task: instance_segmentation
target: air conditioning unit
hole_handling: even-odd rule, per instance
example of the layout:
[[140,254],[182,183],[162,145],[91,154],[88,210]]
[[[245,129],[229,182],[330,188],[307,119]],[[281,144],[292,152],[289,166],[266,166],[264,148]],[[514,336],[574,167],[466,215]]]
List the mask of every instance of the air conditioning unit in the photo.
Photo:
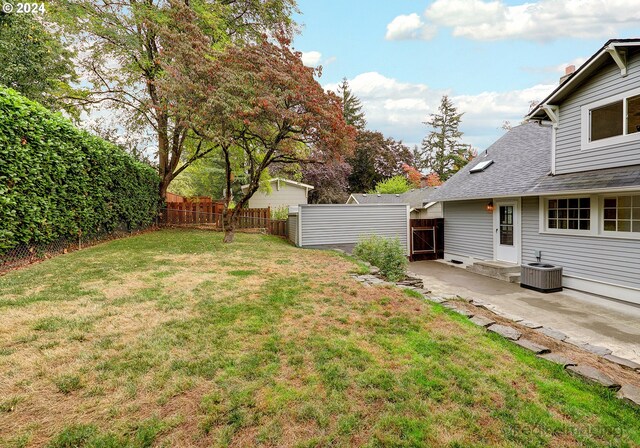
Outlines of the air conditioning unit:
[[562,278],[563,268],[560,267],[538,262],[539,263],[531,263],[521,266],[521,276],[520,281],[521,287],[545,293],[558,292],[563,290],[562,283]]

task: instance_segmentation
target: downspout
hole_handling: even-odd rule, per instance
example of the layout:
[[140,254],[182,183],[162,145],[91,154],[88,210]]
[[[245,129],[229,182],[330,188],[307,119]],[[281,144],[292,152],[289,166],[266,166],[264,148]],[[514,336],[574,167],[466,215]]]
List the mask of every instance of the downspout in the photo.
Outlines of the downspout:
[[551,158],[551,174],[554,175],[556,174],[556,148],[557,132],[559,121],[559,107],[552,105],[546,105],[546,104],[541,107],[545,112],[551,121],[552,125],[552,135]]

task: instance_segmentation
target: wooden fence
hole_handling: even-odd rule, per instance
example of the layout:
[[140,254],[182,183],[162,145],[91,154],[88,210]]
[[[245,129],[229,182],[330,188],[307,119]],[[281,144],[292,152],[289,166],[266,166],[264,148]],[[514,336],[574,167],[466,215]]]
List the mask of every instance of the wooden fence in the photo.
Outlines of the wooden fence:
[[[223,202],[167,202],[167,207],[162,215],[161,223],[168,225],[186,225],[209,226],[215,229],[222,229],[222,223],[224,208]],[[239,212],[237,224],[237,229],[265,229],[271,234],[279,236],[286,236],[286,220],[275,220],[271,219],[271,212],[270,208],[256,208],[252,209],[244,209]]]

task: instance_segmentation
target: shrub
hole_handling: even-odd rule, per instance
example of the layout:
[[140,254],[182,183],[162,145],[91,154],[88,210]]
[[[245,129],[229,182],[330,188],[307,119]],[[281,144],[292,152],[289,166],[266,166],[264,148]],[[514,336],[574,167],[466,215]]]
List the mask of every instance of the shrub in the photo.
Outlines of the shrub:
[[278,220],[284,220],[288,219],[289,211],[289,207],[287,206],[280,206],[282,207],[272,208],[271,211],[271,219]]
[[376,184],[374,189],[369,191],[369,193],[374,194],[402,194],[412,189],[413,185],[402,175],[398,175],[379,182]]
[[379,268],[382,274],[391,281],[399,281],[405,277],[408,263],[404,247],[397,238],[389,239],[374,235],[361,238],[354,248],[353,254]]
[[61,238],[77,236],[80,232],[87,237],[117,230],[145,227],[152,223],[157,213],[159,177],[153,168],[138,161],[113,144],[76,128],[59,114],[55,114],[11,89],[0,87],[0,253],[19,245],[35,245],[49,243]]

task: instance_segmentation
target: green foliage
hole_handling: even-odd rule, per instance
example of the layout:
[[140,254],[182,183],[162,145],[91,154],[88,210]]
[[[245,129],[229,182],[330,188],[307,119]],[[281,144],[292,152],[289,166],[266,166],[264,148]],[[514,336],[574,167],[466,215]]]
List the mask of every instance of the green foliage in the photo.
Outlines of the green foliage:
[[69,85],[78,80],[72,58],[73,54],[62,43],[59,37],[52,32],[31,14],[15,14],[0,14],[0,59],[2,63],[0,67],[0,84],[13,88],[28,98],[39,102],[53,110],[65,110],[77,118],[78,110],[59,98],[73,93],[80,94]]
[[271,219],[278,220],[284,220],[288,219],[289,210],[289,206],[284,206],[280,207],[271,209]]
[[353,126],[360,131],[364,130],[366,126],[366,121],[364,112],[362,110],[362,105],[360,99],[351,92],[347,79],[343,78],[342,84],[338,87],[338,93],[342,101],[343,113],[346,124]]
[[376,235],[372,235],[360,239],[353,251],[354,255],[378,267],[383,275],[391,281],[399,281],[405,277],[408,264],[405,249],[398,239],[388,239]]
[[432,114],[425,124],[431,127],[432,131],[423,139],[421,151],[417,152],[419,156],[418,167],[439,175],[440,180],[445,181],[463,167],[475,157],[475,151],[468,145],[461,142],[462,133],[459,129],[463,113],[458,113],[456,108],[448,96],[443,95],[437,114]]
[[412,189],[413,187],[409,181],[405,177],[401,175],[397,175],[383,181],[378,182],[373,190],[370,190],[369,193],[388,194],[401,194],[406,192]]
[[48,243],[63,237],[90,236],[119,229],[130,229],[148,226],[155,218],[159,201],[157,190],[160,179],[152,168],[137,161],[113,145],[86,132],[76,129],[69,121],[10,89],[0,88],[0,253],[21,244],[27,245]]

